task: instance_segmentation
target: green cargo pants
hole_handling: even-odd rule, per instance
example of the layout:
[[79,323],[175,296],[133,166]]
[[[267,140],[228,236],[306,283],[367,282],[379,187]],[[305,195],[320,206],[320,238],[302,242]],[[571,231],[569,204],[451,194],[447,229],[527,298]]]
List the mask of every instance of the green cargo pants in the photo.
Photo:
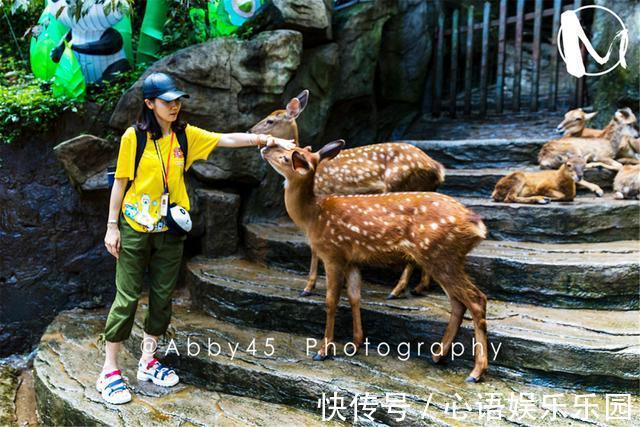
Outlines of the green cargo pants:
[[167,232],[155,233],[141,233],[132,229],[121,214],[120,219],[121,247],[119,257],[116,263],[116,295],[107,319],[103,337],[106,341],[119,342],[129,338],[134,322],[134,318],[142,288],[144,274],[147,267],[151,278],[149,293],[149,307],[144,320],[144,331],[149,335],[160,336],[164,334],[171,320],[171,300],[173,291],[178,279],[186,236],[181,236]]

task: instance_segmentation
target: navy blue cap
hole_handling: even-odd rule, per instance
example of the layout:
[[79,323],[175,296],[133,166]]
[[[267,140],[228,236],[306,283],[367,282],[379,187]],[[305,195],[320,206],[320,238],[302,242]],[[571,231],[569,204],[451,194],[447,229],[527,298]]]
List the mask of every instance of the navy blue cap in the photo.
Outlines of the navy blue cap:
[[143,98],[148,99],[159,98],[165,101],[169,102],[182,97],[189,98],[188,94],[177,89],[174,80],[167,74],[159,72],[155,72],[146,77],[143,83]]

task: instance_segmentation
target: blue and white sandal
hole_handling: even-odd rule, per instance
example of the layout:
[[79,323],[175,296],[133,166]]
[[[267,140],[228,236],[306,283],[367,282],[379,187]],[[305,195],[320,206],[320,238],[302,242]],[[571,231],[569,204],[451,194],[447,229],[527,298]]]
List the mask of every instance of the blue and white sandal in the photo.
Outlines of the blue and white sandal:
[[107,403],[114,404],[124,404],[132,400],[131,394],[124,381],[121,375],[121,370],[115,370],[108,373],[101,373],[96,382],[96,390],[101,393],[102,397]]
[[146,365],[140,361],[138,365],[137,378],[140,381],[152,381],[154,384],[165,387],[170,387],[175,385],[179,382],[179,378],[174,370],[162,364],[155,358],[146,364]]

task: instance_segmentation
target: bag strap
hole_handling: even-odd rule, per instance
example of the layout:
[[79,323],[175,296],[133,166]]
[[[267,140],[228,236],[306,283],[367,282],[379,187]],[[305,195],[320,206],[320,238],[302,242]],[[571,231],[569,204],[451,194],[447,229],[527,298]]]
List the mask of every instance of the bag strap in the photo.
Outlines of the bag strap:
[[176,136],[178,140],[180,148],[184,156],[183,171],[184,173],[186,170],[186,166],[188,151],[188,143],[185,129],[182,129],[176,132]]

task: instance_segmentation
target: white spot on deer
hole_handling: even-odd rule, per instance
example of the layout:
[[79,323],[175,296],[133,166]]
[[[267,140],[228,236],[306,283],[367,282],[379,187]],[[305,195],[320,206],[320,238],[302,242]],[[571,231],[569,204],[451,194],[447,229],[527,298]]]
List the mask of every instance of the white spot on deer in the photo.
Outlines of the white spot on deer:
[[408,171],[409,170],[409,166],[405,164],[405,165],[402,166],[402,170],[404,171]]
[[349,228],[353,231],[357,233],[361,232],[360,231],[359,227],[358,227],[354,225],[353,225]]
[[438,205],[439,207],[439,202],[435,201],[437,202],[433,202],[433,206],[437,207]]
[[420,208],[420,211],[424,213],[427,212],[427,207],[426,205],[422,205]]
[[446,222],[445,218],[441,218],[440,221],[441,224],[446,224]]
[[448,215],[448,218],[449,222],[453,223],[457,222],[456,221],[455,217],[450,215],[449,217]]
[[434,222],[434,223],[431,224],[431,228],[434,230],[436,230],[438,228],[438,224]]

